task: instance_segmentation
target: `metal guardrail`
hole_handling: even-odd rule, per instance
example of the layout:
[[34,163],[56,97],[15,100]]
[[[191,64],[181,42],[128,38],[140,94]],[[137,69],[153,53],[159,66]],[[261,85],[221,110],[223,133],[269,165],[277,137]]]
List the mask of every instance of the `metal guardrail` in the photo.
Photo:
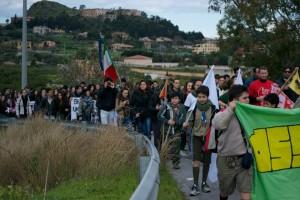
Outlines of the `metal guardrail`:
[[[158,195],[159,188],[160,182],[159,170],[160,166],[160,158],[157,150],[155,147],[148,138],[140,134],[135,136],[140,146],[142,142],[144,147],[148,150],[147,151],[148,155],[149,153],[148,161],[149,161],[146,169],[140,182],[140,183],[131,197],[130,200],[156,200]],[[140,168],[144,166],[142,163],[147,163],[147,159],[144,158],[146,157],[141,157],[140,160]],[[143,169],[140,169],[141,173],[143,173]]]
[[[140,176],[140,182],[138,186],[132,195],[130,200],[156,200],[158,195],[160,180],[159,170],[160,168],[160,158],[157,149],[147,137],[141,134],[135,133],[129,131],[129,135],[135,138],[136,144],[138,148],[142,149],[146,149],[148,155],[144,156],[140,156],[139,160]],[[63,123],[66,128],[71,128],[82,129],[88,131],[93,131],[101,128],[100,127],[86,124],[68,123]],[[14,124],[19,122],[14,118],[0,118],[0,126],[5,127]]]

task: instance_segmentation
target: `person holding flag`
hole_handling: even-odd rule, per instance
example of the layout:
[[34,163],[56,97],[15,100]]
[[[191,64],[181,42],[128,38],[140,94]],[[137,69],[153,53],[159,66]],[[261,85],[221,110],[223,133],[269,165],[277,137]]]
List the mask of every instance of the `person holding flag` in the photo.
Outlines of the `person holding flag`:
[[103,36],[100,36],[98,43],[99,51],[99,63],[100,67],[103,72],[105,78],[109,78],[113,81],[116,81],[119,77],[117,71],[114,66],[112,61],[108,50],[106,46],[104,46],[104,41]]
[[199,180],[200,162],[203,162],[203,166],[201,188],[204,193],[210,192],[210,188],[207,183],[207,179],[210,165],[211,161],[211,154],[210,150],[205,150],[204,146],[206,141],[205,137],[210,130],[211,122],[216,110],[215,106],[211,102],[208,98],[210,92],[208,86],[200,86],[196,92],[197,100],[196,104],[193,109],[189,109],[187,116],[188,116],[186,121],[183,125],[184,128],[191,127],[193,136],[192,137],[193,164],[193,173],[194,183],[191,190],[190,195],[193,196],[200,194],[200,189],[198,181]]
[[[294,102],[295,102],[298,96],[299,94],[300,96],[300,91],[297,95],[297,90],[294,89],[295,83],[297,79],[296,75],[297,75],[293,69],[294,68],[288,67],[284,67],[283,70],[282,75],[279,79],[275,80],[279,87],[282,87],[282,91],[286,94],[288,98]],[[291,81],[291,83],[288,83],[292,80],[293,76],[293,73],[295,76],[295,80]]]

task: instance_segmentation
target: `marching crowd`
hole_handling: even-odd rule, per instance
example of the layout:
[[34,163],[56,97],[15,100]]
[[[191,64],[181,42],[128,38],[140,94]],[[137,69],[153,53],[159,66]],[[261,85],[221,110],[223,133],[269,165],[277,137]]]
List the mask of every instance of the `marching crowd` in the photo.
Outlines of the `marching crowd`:
[[[269,80],[268,69],[263,67],[253,69],[252,76],[245,80],[243,85],[233,85],[236,76],[231,77],[227,75],[221,76],[215,75],[220,110],[209,99],[209,88],[203,85],[203,79],[190,80],[182,86],[179,79],[169,80],[165,100],[161,99],[162,93],[162,85],[155,81],[140,80],[134,87],[123,78],[118,86],[109,78],[105,78],[103,84],[88,85],[82,81],[79,86],[69,87],[65,86],[61,88],[34,90],[27,88],[19,92],[10,89],[6,89],[0,93],[0,114],[23,119],[36,115],[41,115],[48,119],[57,120],[71,120],[71,103],[73,97],[80,98],[77,114],[77,120],[91,123],[110,124],[118,126],[125,126],[133,124],[137,131],[150,138],[153,134],[155,145],[159,150],[162,136],[168,133],[171,138],[176,138],[172,144],[172,162],[175,169],[180,169],[180,157],[191,151],[193,162],[192,161],[194,183],[191,189],[190,195],[195,196],[201,192],[211,192],[206,180],[208,175],[212,152],[218,152],[217,164],[220,189],[220,199],[225,199],[237,189],[240,193],[243,200],[250,199],[252,175],[251,164],[243,164],[242,160],[251,152],[239,123],[234,113],[236,102],[249,103],[255,105],[277,108],[279,103],[279,96],[272,92],[273,81]],[[216,131],[217,149],[207,149],[206,136],[213,126]],[[300,107],[300,97],[286,85],[282,90],[290,100],[295,102],[294,107]],[[287,80],[293,71],[291,67],[285,67],[280,78],[275,82],[281,87]],[[183,104],[190,93],[198,100],[193,110]],[[199,184],[200,163],[203,163],[201,184]]]

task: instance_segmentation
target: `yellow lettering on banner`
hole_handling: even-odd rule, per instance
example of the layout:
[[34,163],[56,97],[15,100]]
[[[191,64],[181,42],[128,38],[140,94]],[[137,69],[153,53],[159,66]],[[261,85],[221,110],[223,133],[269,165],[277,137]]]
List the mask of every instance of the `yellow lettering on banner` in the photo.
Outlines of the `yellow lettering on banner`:
[[250,137],[250,142],[252,146],[256,162],[258,172],[268,172],[280,170],[300,167],[300,125],[293,125],[295,126],[290,126],[274,127],[254,130],[254,133]]
[[271,162],[271,158],[269,149],[268,140],[265,129],[258,129],[260,130],[255,130],[254,134],[250,137],[250,142],[252,145],[254,152],[257,165],[257,170],[260,172],[265,172],[272,171]]
[[290,138],[287,127],[276,127],[274,128],[268,128],[267,131],[272,161],[272,168],[273,170],[277,170],[289,168],[291,167],[292,159],[291,145]]
[[300,126],[290,126],[289,128],[291,140],[292,148],[292,154],[294,155],[293,158],[292,167],[300,167]]

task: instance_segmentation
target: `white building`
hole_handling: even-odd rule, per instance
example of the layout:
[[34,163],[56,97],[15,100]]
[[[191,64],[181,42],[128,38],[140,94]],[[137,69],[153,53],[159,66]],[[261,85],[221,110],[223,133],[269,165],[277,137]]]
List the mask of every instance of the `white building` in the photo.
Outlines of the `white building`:
[[34,27],[33,28],[33,33],[39,34],[40,35],[44,35],[51,32],[51,29],[45,26],[36,26]]
[[125,65],[140,66],[151,66],[153,63],[152,58],[140,55],[137,55],[133,56],[124,58],[124,63]]
[[205,40],[201,43],[200,44],[196,44],[193,49],[193,53],[200,54],[200,53],[207,54],[213,53],[215,52],[219,52],[220,50],[219,46],[218,45],[218,41],[216,40],[211,39],[207,39]]

